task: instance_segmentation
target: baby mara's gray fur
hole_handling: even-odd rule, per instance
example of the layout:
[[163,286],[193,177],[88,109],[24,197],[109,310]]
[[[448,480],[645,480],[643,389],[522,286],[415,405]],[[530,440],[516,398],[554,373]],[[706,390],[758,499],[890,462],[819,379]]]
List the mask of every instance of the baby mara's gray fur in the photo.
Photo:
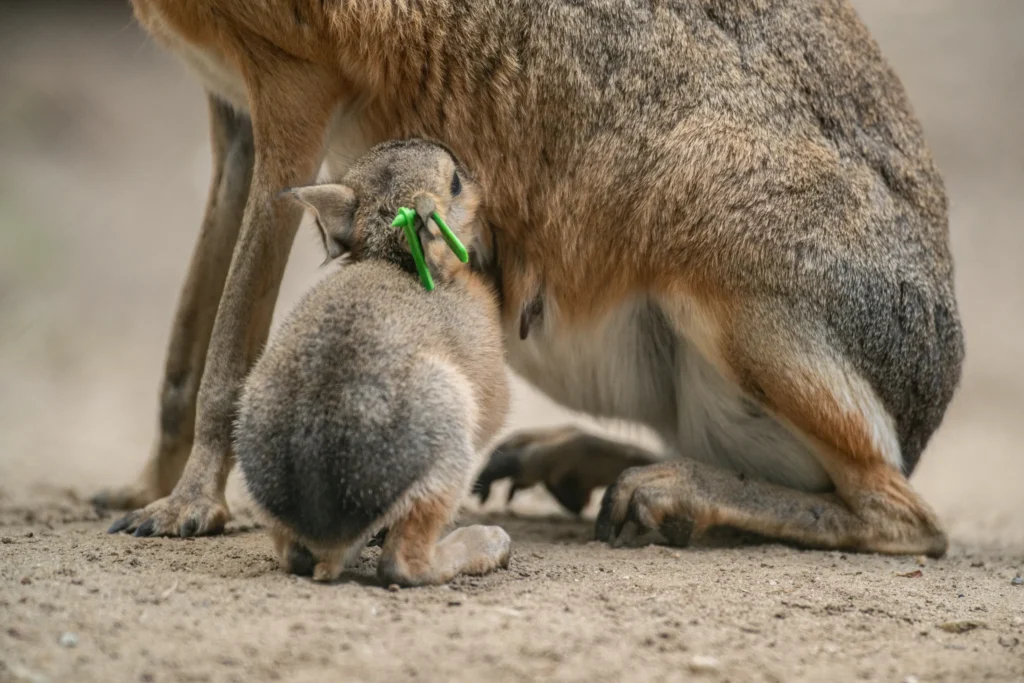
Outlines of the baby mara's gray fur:
[[[249,376],[242,395],[235,433],[235,449],[250,492],[271,521],[284,568],[302,572],[296,561],[309,549],[318,562],[315,578],[332,580],[378,529],[414,515],[440,516],[438,531],[453,516],[478,452],[491,441],[505,419],[508,397],[497,303],[489,284],[454,257],[438,235],[430,216],[435,209],[469,248],[480,249],[476,211],[482,193],[471,176],[446,148],[424,140],[380,144],[358,162],[340,183],[294,189],[291,193],[313,213],[329,258],[348,257],[352,262],[315,285],[284,321]],[[405,235],[391,224],[400,206],[416,207],[418,229],[437,289],[428,293],[420,283]],[[389,555],[380,567],[392,574],[387,579],[405,583],[435,582],[436,576],[393,575],[403,562]],[[496,564],[507,562],[507,534],[493,528],[486,533],[506,548]]]

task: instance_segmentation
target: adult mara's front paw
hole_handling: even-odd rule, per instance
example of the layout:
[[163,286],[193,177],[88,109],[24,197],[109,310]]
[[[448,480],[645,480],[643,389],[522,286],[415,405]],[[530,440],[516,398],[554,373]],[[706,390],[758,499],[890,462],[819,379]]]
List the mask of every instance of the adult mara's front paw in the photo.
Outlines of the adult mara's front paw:
[[160,536],[173,536],[188,537],[217,534],[222,532],[231,515],[223,497],[214,497],[203,494],[188,494],[175,492],[144,507],[129,513],[112,524],[107,533],[131,533],[137,537]]

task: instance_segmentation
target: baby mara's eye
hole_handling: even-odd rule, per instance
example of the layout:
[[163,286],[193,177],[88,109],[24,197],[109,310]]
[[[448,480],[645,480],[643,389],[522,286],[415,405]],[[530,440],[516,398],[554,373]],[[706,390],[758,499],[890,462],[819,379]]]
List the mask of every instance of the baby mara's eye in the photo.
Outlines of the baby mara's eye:
[[461,193],[462,187],[460,179],[456,171],[453,175],[450,188],[450,193],[452,197],[459,195]]

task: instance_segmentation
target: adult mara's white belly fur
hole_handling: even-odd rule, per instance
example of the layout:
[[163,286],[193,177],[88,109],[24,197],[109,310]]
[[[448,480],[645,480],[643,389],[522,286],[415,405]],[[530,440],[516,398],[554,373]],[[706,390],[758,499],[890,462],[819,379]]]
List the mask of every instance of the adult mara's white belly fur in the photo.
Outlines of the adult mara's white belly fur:
[[567,328],[560,321],[556,304],[545,298],[543,317],[531,326],[527,340],[519,340],[518,321],[506,328],[507,358],[512,368],[544,393],[565,406],[593,415],[633,421],[650,426],[680,455],[715,464],[756,478],[807,491],[830,490],[832,483],[806,439],[780,423],[723,376],[701,354],[685,333],[680,335],[655,302],[641,296],[620,306],[594,325],[583,328]]
[[531,325],[527,339],[520,340],[518,318],[506,330],[508,363],[515,371],[556,401],[568,407],[594,416],[616,418],[645,424],[664,436],[674,436],[676,425],[674,362],[674,336],[657,309],[642,297],[622,305],[593,325],[583,328],[567,328],[560,318],[557,304],[546,297],[542,316]]

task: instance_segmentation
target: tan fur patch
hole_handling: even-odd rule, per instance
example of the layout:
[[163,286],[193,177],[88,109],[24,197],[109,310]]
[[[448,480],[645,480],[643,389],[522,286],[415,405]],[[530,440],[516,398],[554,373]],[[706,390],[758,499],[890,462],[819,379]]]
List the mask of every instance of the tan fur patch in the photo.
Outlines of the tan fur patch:
[[453,495],[423,498],[411,501],[403,516],[394,522],[389,529],[382,551],[381,565],[389,567],[393,573],[413,581],[428,577],[432,570],[437,543],[444,528],[449,522],[458,503],[457,497]]

